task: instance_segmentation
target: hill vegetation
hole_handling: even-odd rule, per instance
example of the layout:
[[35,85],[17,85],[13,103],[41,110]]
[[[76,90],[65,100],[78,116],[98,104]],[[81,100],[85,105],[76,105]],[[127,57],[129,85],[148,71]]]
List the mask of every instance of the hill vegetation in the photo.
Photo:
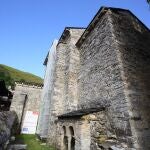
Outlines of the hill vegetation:
[[37,76],[30,73],[24,72],[14,68],[1,64],[0,65],[0,80],[4,80],[6,84],[6,86],[9,86],[14,87],[15,83],[15,82],[26,83],[24,84],[35,85],[42,85],[43,81],[43,79]]

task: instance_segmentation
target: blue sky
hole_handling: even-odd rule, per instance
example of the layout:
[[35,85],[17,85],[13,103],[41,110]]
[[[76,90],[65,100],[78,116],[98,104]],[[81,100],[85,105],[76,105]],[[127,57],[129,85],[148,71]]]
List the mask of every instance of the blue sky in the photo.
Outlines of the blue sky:
[[43,77],[44,73],[44,69],[43,62],[46,55],[50,47],[53,40],[59,38],[65,26],[69,26],[86,27],[94,16],[101,6],[118,7],[128,9],[132,11],[149,29],[150,27],[150,10],[145,0],[0,0],[0,64],[5,64],[27,72],[29,72],[37,75]]

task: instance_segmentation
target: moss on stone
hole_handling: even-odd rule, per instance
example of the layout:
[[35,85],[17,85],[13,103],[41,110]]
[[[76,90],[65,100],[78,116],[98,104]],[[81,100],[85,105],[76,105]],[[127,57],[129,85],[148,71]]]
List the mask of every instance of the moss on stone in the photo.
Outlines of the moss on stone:
[[82,120],[86,120],[89,121],[93,120],[97,120],[97,117],[95,115],[91,114],[87,115],[85,115],[81,117]]
[[100,135],[98,138],[98,143],[102,144],[103,143],[109,138],[105,135]]

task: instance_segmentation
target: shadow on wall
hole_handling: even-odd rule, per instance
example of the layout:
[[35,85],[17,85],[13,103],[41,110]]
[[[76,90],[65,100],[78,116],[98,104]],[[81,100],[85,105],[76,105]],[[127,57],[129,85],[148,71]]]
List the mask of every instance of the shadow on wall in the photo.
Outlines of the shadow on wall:
[[75,141],[74,134],[74,130],[72,126],[69,127],[69,128],[71,139],[70,144],[71,150],[75,150]]
[[11,103],[13,96],[12,92],[11,92],[6,88],[5,81],[4,80],[0,80],[0,111],[9,111]]

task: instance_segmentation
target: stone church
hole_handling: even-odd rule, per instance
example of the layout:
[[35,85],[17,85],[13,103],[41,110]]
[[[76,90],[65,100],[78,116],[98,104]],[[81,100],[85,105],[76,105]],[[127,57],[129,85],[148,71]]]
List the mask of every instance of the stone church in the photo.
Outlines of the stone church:
[[61,150],[150,150],[150,72],[150,30],[133,14],[128,10],[120,9],[116,8],[102,7],[98,12],[90,23],[87,28],[66,27],[63,32],[58,42],[54,42],[45,60],[46,70],[47,75],[44,82],[48,88],[44,88],[43,92],[47,96],[43,96],[40,118],[38,124],[38,133],[41,138],[45,138],[48,143]]

